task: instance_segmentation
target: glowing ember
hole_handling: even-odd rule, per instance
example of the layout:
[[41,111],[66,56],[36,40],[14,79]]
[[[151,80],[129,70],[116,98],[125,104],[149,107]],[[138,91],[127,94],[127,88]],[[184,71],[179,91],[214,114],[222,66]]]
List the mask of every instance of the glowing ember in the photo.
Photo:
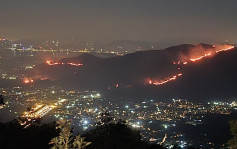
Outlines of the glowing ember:
[[67,63],[68,65],[75,66],[82,66],[84,64],[78,63]]
[[[179,65],[183,64],[184,65],[188,64],[188,61],[195,62],[200,60],[206,57],[209,57],[216,54],[217,53],[224,51],[226,51],[234,49],[235,47],[231,45],[218,45],[214,46],[213,44],[213,49],[210,49],[206,50],[206,51],[201,49],[200,51],[199,49],[197,50],[202,52],[202,54],[199,53],[197,57],[197,54],[190,54],[192,55],[188,57],[190,58],[186,58],[187,61],[182,62],[181,60],[177,61],[178,62],[173,62],[174,65]],[[182,73],[180,73],[178,74],[173,76],[168,78],[168,79],[160,81],[156,81],[150,80],[149,79],[148,84],[153,85],[162,85],[167,83],[173,80],[174,80],[178,79],[176,78],[182,76]],[[176,69],[181,70],[181,68],[179,67]],[[193,56],[195,55],[195,57]]]
[[190,58],[190,61],[194,62],[200,60],[205,57],[213,55],[211,54],[213,53],[208,53],[204,55],[197,58]]
[[177,62],[173,62],[174,65],[178,65],[183,64],[184,65],[188,64],[187,60],[186,62],[178,61]]
[[157,81],[149,80],[148,84],[149,83],[151,85],[156,85],[156,86],[165,84],[173,80],[174,80],[178,79],[176,78],[182,76],[182,73],[180,73],[178,74],[173,76],[165,80],[161,81]]
[[188,64],[188,62],[183,62],[184,65]]
[[[189,63],[187,62],[189,61],[193,62],[198,61],[206,57],[209,57],[216,54],[217,53],[230,50],[234,49],[235,47],[231,45],[220,45],[214,46],[213,44],[213,49],[204,50],[202,47],[200,50],[199,49],[195,49],[195,52],[199,51],[199,53],[200,54],[190,54],[190,56],[188,56],[185,58],[184,59],[188,61],[185,61],[183,62],[180,60],[176,62],[173,62],[174,65],[178,65],[182,64],[185,65]],[[184,58],[180,58],[182,59]]]
[[229,46],[229,47],[222,49],[216,51],[216,53],[224,51],[226,51],[236,48],[233,46]]
[[152,80],[149,80],[149,84],[152,84]]
[[23,81],[25,84],[29,84],[34,82],[34,80],[32,79],[26,78],[25,77]]
[[81,63],[74,63],[70,62],[66,63],[60,62],[55,62],[53,63],[52,61],[48,60],[47,59],[46,64],[50,65],[48,66],[61,65],[68,65],[77,67],[82,66],[84,65]]
[[190,62],[191,60],[193,62],[198,61],[204,58],[215,54],[215,53],[219,53],[219,52],[231,50],[235,48],[234,46],[230,45],[223,45],[222,47],[218,48],[218,46],[216,47],[217,46],[212,46],[216,48],[216,50],[214,51],[209,52],[204,54],[204,55],[194,58],[190,58]]
[[49,80],[46,78],[41,78],[39,79],[43,81],[44,80]]

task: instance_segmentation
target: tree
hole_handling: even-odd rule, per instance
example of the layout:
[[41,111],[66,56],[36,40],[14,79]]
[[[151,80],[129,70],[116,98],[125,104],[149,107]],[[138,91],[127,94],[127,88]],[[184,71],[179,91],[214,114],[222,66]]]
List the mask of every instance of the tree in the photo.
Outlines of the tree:
[[88,141],[93,142],[89,147],[88,145],[88,149],[162,149],[164,148],[160,145],[156,144],[150,144],[146,142],[141,140],[141,136],[140,131],[132,129],[128,126],[126,124],[116,123],[109,123],[111,124],[106,124],[97,126],[96,128],[85,133],[83,136],[85,136]]
[[104,111],[106,112],[100,114],[100,122],[97,123],[100,125],[105,125],[103,124],[107,125],[113,122],[114,119],[113,116],[112,117],[108,111]]
[[237,120],[232,120],[228,123],[230,123],[230,127],[231,133],[233,136],[233,138],[228,141],[228,146],[229,144],[230,149],[237,149]]
[[85,149],[87,146],[91,144],[91,142],[87,142],[85,141],[85,137],[81,137],[80,135],[77,135],[74,140],[73,143],[73,148],[81,149]]
[[4,99],[2,95],[0,95],[0,105],[5,105]]
[[70,126],[71,125],[71,121],[64,120],[60,120],[56,123],[60,126],[56,127],[62,131],[59,134],[59,136],[52,138],[49,144],[53,144],[53,145],[52,149],[72,149],[70,148],[77,149],[85,149],[86,147],[87,146],[91,144],[91,142],[86,142],[84,137],[82,137],[79,135],[75,137],[72,136],[72,130]]
[[31,126],[24,129],[24,127],[19,124],[18,120],[13,120],[13,121],[6,123],[0,123],[0,148],[3,149],[11,149],[15,148],[30,149],[47,149],[51,147],[48,143],[53,137],[58,136],[58,131],[54,128],[56,128],[56,123],[54,122],[46,124],[36,125],[31,125]]
[[181,147],[180,147],[176,144],[170,149],[181,149]]

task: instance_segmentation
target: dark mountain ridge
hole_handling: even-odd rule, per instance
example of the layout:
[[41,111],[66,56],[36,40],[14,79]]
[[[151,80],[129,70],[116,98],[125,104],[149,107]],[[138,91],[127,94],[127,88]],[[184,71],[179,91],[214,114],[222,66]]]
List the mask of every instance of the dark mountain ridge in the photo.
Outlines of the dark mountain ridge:
[[[197,62],[189,62],[188,65],[174,65],[173,62],[179,60],[181,55],[187,57],[195,49],[214,49],[212,45],[203,44],[195,45],[187,44],[169,48],[162,50],[141,51],[123,56],[119,56],[103,59],[87,54],[76,57],[63,59],[59,62],[68,62],[83,63],[82,67],[76,67],[65,65],[48,66],[46,63],[35,67],[33,72],[31,72],[32,77],[36,75],[60,82],[63,87],[70,89],[77,89],[82,90],[86,89],[93,90],[101,90],[106,95],[113,97],[137,97],[141,98],[146,97],[153,97],[161,99],[174,98],[186,98],[200,100],[220,98],[233,98],[237,96],[237,78],[236,80],[237,68],[236,62],[237,56],[237,49],[218,53],[214,56],[210,58],[205,58]],[[148,79],[164,79],[180,72],[182,70],[183,76],[175,80],[160,86],[146,84]],[[183,68],[179,71],[177,67]]]

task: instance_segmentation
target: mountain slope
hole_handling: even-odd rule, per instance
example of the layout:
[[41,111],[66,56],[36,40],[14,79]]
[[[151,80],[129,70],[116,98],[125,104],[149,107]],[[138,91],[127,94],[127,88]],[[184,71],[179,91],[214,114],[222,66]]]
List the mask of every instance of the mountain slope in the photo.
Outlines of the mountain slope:
[[[200,100],[212,97],[218,98],[227,97],[236,97],[237,79],[235,78],[237,73],[237,61],[237,50],[223,51],[219,52],[213,51],[217,48],[210,45],[203,44],[195,45],[190,45],[186,44],[161,50],[157,50],[138,52],[126,55],[103,59],[87,54],[76,57],[63,59],[56,64],[49,65],[43,64],[35,67],[30,75],[36,78],[46,78],[60,82],[64,88],[89,89],[94,89],[103,91],[106,94],[110,96],[143,97],[172,98],[191,98]],[[159,86],[153,85],[153,83],[149,84],[149,80],[158,80],[157,84],[162,81],[164,82],[169,79],[172,80]],[[208,52],[208,53],[212,52],[213,56],[208,55],[196,61],[197,56],[198,57]],[[174,75],[182,73],[182,76],[172,78]],[[79,63],[84,65],[82,65],[75,67]],[[193,57],[195,61],[191,61]]]

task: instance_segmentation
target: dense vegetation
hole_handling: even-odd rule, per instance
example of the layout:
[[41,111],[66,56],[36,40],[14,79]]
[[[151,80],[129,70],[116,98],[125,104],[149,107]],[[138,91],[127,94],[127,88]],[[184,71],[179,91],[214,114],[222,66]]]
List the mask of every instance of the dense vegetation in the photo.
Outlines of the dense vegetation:
[[[163,147],[159,145],[149,144],[141,140],[141,136],[139,131],[131,130],[127,125],[119,123],[115,124],[109,124],[99,126],[94,129],[87,132],[81,137],[78,136],[72,137],[71,129],[65,128],[67,129],[56,129],[57,125],[56,123],[52,123],[39,125],[33,125],[25,129],[19,124],[17,120],[4,124],[0,123],[0,147],[4,149],[13,149],[17,148],[32,149],[32,148],[37,149],[47,149],[54,146],[54,148],[60,148],[55,146],[60,145],[56,141],[60,142],[59,139],[65,138],[69,140],[71,144],[69,148],[73,148],[73,142],[79,140],[82,138],[84,142],[93,142],[86,148],[91,149],[122,149],[120,148],[126,149],[130,149],[134,148],[141,149],[154,149],[152,148],[162,149]],[[84,141],[84,137],[87,139]]]
[[[111,116],[107,113],[101,113],[101,121],[98,122],[96,128],[86,131],[84,134],[80,135],[73,136],[73,130],[71,127],[71,122],[66,120],[61,120],[57,122],[53,122],[48,124],[35,124],[25,128],[19,124],[18,120],[6,123],[0,123],[0,148],[7,149],[23,148],[26,149],[46,149],[50,148],[55,149],[94,149],[164,149],[167,147],[157,144],[151,144],[141,139],[141,135],[139,131],[132,129],[122,120],[116,120]],[[237,149],[237,121],[233,119],[230,123],[231,130],[233,138],[229,140],[228,144],[231,149]],[[173,149],[178,149],[178,146],[173,146]],[[189,149],[196,149],[193,147],[189,147]]]
[[228,141],[228,146],[229,144],[230,149],[237,149],[237,120],[232,120],[228,123],[230,123],[231,134],[233,135],[233,138]]
[[0,123],[0,148],[5,149],[17,149],[15,148],[24,149],[43,149],[50,148],[49,142],[51,138],[52,138],[58,135],[58,131],[56,129],[56,125],[57,124],[53,123],[38,125],[33,125],[25,129],[21,126],[17,120],[13,120],[15,121],[9,122],[4,124]]

